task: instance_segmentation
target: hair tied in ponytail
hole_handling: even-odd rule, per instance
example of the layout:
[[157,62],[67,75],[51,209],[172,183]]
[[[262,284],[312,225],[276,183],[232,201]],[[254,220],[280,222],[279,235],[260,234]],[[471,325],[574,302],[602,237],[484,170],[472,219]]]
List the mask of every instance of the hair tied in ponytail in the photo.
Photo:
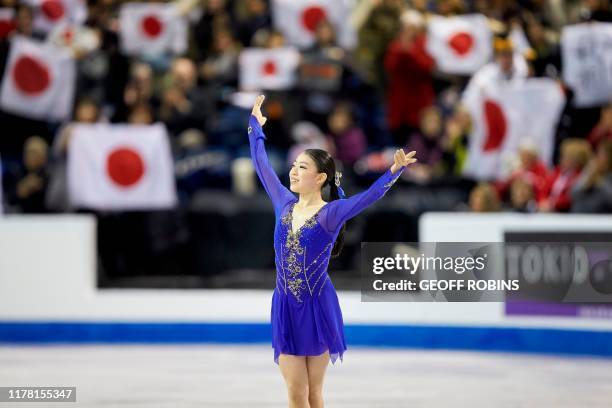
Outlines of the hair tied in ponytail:
[[340,178],[342,177],[342,173],[338,171],[336,171],[335,174],[335,184],[337,188],[339,198],[344,199],[346,196],[343,190],[340,185]]

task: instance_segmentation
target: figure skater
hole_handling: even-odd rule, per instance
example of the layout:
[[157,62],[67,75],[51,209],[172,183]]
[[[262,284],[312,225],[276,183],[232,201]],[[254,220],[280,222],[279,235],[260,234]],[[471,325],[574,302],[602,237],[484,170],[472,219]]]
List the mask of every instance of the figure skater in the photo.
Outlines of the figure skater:
[[[262,128],[267,119],[260,112],[265,96],[259,95],[255,103],[249,120],[248,133],[251,154],[256,172],[273,204],[276,218],[274,241],[276,272],[276,286],[272,296],[271,317],[274,362],[278,364],[287,386],[290,407],[323,408],[322,392],[324,375],[330,359],[334,365],[338,357],[342,360],[346,347],[343,320],[336,292],[327,271],[330,258],[338,255],[342,246],[345,222],[382,197],[396,181],[406,166],[415,162],[414,151],[406,155],[401,148],[395,152],[393,165],[365,191],[345,199],[340,184],[340,173],[336,172],[334,160],[326,151],[319,149],[307,149],[298,155],[290,170],[290,190],[283,186],[269,163],[264,144],[265,137]],[[322,188],[329,186],[331,201],[325,202],[322,198]],[[298,199],[293,193],[299,193]]]

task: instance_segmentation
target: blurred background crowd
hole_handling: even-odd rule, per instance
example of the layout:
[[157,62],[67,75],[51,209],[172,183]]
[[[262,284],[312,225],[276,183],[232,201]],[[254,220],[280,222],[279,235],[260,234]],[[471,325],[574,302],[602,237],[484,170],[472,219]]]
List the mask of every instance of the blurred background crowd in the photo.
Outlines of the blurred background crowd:
[[[194,223],[176,217],[214,202],[225,205],[232,201],[236,163],[250,155],[246,128],[252,97],[262,90],[267,96],[264,113],[269,118],[264,128],[269,156],[283,182],[287,182],[289,166],[302,149],[315,147],[328,150],[337,158],[348,196],[367,187],[390,163],[394,147],[417,151],[418,163],[405,172],[393,189],[415,217],[427,210],[461,211],[574,212],[604,213],[612,211],[612,100],[587,107],[576,106],[574,91],[563,79],[562,29],[569,25],[590,22],[612,22],[612,8],[607,0],[353,0],[343,20],[353,34],[345,41],[337,22],[315,14],[306,17],[314,39],[306,46],[295,47],[299,54],[295,82],[275,89],[243,89],[241,75],[263,76],[240,57],[246,48],[278,49],[293,45],[279,23],[274,0],[190,0],[173,2],[188,27],[186,49],[179,53],[125,53],[120,43],[120,8],[125,2],[114,0],[86,1],[86,14],[75,41],[53,30],[39,31],[34,23],[39,5],[30,1],[0,0],[2,10],[14,10],[14,17],[0,26],[0,74],[4,77],[13,36],[18,35],[68,45],[76,59],[76,83],[72,117],[61,121],[35,119],[2,110],[0,146],[5,212],[39,213],[83,211],[70,205],[66,183],[66,156],[74,123],[165,124],[170,138],[179,203],[174,216],[143,212],[122,227],[126,241],[132,238],[125,225],[147,225],[148,236],[172,236],[175,243],[192,242],[193,230],[182,227]],[[552,157],[543,158],[538,140],[522,134],[513,157],[504,157],[503,170],[495,177],[466,173],[465,167],[470,158],[470,139],[476,120],[465,105],[466,90],[484,81],[501,82],[530,77],[545,77],[556,81],[565,98],[552,133]],[[453,74],[441,69],[427,47],[430,22],[436,18],[471,14],[484,15],[492,34],[490,61],[470,74]],[[101,241],[108,226],[116,237],[120,214],[100,212]],[[113,268],[130,269],[115,258]],[[401,237],[373,234],[388,241]],[[214,223],[207,222],[206,228],[215,233]],[[181,259],[185,252],[178,251],[173,259]],[[275,66],[268,66],[268,74],[275,74]],[[418,239],[415,231],[406,238]]]

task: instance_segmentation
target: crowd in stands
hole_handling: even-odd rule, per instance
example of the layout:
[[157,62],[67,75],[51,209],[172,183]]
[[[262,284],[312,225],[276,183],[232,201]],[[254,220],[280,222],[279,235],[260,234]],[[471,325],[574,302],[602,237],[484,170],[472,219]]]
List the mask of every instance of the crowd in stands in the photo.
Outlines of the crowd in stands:
[[[519,77],[548,77],[557,81],[568,98],[555,131],[555,150],[551,165],[541,159],[538,145],[526,139],[521,143],[513,168],[501,179],[474,180],[465,207],[473,211],[560,212],[606,213],[612,211],[612,94],[608,105],[577,109],[573,104],[572,91],[563,81],[560,36],[563,26],[588,21],[612,22],[612,9],[608,0],[355,0],[351,16],[345,17],[354,27],[357,42],[353,48],[340,47],[335,26],[324,18],[316,23],[314,44],[299,50],[303,61],[325,60],[327,71],[314,74],[301,64],[297,84],[286,90],[266,91],[266,131],[268,152],[283,180],[291,163],[303,148],[323,148],[337,157],[346,181],[364,187],[358,180],[389,165],[387,151],[396,147],[417,151],[418,163],[407,170],[397,188],[413,185],[435,189],[440,180],[462,179],[473,120],[460,101],[484,77],[499,76],[499,81]],[[189,21],[188,49],[183,55],[126,56],[119,46],[118,12],[121,0],[87,0],[86,40],[73,50],[77,59],[77,86],[72,120],[62,123],[40,121],[1,111],[2,134],[0,142],[5,212],[39,213],[72,211],[66,192],[66,156],[73,123],[103,122],[141,124],[164,122],[170,135],[181,205],[188,206],[195,195],[231,186],[231,161],[249,155],[246,128],[249,109],[235,103],[239,85],[239,55],[247,47],[275,48],[287,45],[287,39],[274,25],[271,0],[224,0],[178,1]],[[472,76],[441,74],[425,46],[428,21],[435,15],[449,16],[480,12],[487,17],[498,41],[492,61]],[[31,5],[13,0],[0,0],[0,8],[15,9],[16,27],[11,34],[0,34],[0,76],[4,76],[12,34],[42,39],[46,36],[34,29]],[[521,29],[529,46],[520,52],[508,33],[513,29]]]

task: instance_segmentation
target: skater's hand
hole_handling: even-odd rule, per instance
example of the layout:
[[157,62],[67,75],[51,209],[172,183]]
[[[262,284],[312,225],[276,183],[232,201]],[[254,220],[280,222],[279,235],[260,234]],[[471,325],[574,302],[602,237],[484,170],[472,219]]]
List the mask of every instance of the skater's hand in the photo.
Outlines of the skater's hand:
[[418,160],[412,157],[416,154],[416,151],[412,151],[406,155],[401,148],[395,151],[394,158],[394,163],[391,167],[391,172],[394,173],[398,170],[403,166],[407,166],[410,164],[414,163]]
[[264,127],[263,126],[267,120],[267,118],[262,115],[261,110],[261,106],[265,98],[265,96],[260,94],[257,98],[252,110],[252,115],[254,115],[257,119],[260,125],[260,126]]

